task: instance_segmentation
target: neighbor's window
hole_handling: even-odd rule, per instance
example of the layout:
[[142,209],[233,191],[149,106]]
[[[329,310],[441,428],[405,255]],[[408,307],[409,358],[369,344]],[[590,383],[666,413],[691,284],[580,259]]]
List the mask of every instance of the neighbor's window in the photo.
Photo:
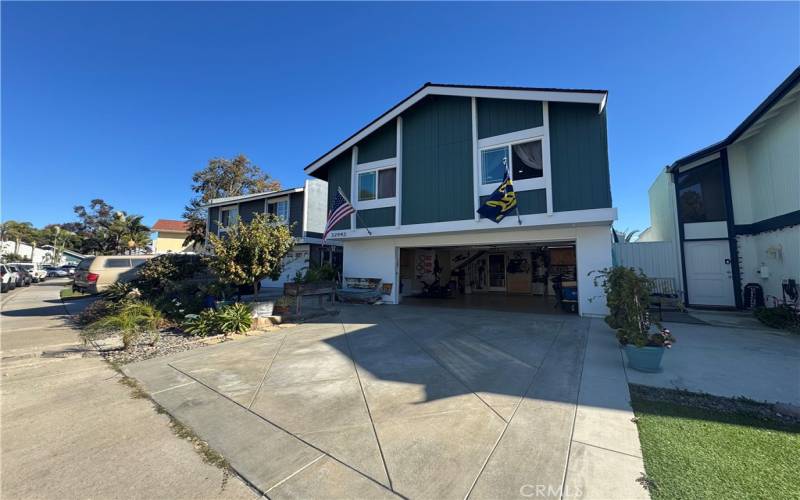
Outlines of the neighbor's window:
[[235,222],[236,218],[238,214],[236,208],[231,208],[225,209],[220,210],[220,225],[222,228],[226,228]]
[[268,213],[276,215],[279,218],[285,221],[289,220],[288,219],[289,213],[289,204],[288,200],[283,200],[275,202],[269,202],[267,208]]
[[[516,181],[543,177],[542,140],[534,140],[515,144],[487,149],[481,151],[481,184],[492,184],[502,182],[507,167],[511,173],[511,178]],[[509,149],[511,153],[509,164]]]
[[363,172],[358,175],[358,201],[366,201],[381,199],[392,198],[396,196],[396,168],[387,168],[385,169]]
[[721,162],[718,160],[679,174],[678,179],[678,199],[680,219],[683,223],[726,221],[726,209],[724,197]]

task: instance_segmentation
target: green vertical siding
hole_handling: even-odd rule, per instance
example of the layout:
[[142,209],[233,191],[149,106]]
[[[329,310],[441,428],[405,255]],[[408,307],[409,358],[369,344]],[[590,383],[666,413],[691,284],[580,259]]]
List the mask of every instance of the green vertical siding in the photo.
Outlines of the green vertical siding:
[[259,199],[241,203],[239,206],[239,211],[238,209],[239,216],[243,222],[247,223],[251,222],[255,214],[264,212],[265,203],[264,199]]
[[[547,211],[546,204],[546,189],[538,189],[536,190],[516,191],[518,207],[520,215],[526,215],[544,213]],[[481,204],[485,202],[488,196],[480,196],[480,202]],[[514,212],[512,216],[517,215]]]
[[605,112],[599,115],[597,105],[590,104],[562,103],[550,102],[549,110],[551,170],[553,194],[553,211],[565,211],[611,207],[611,199],[607,143],[606,119]]
[[538,101],[499,99],[490,99],[478,98],[476,102],[478,121],[478,135],[479,139],[542,126],[543,124],[543,110],[542,103]]
[[372,228],[378,227],[393,226],[395,225],[395,207],[382,207],[384,208],[379,208],[363,210],[358,210],[358,216],[356,219],[356,227],[359,228],[367,227]]
[[289,214],[290,224],[292,224],[292,234],[296,237],[303,237],[303,229],[304,229],[302,225],[303,217],[304,192],[300,193],[291,193],[289,196]]
[[[328,183],[328,209],[330,210],[338,188],[341,188],[347,198],[351,200],[351,181],[352,159],[352,150],[348,150],[347,152],[343,153],[328,163],[327,179]],[[333,230],[341,230],[350,229],[350,218],[347,217],[335,226]]]
[[403,114],[402,224],[413,224],[471,219],[473,215],[473,191],[471,102],[469,98],[445,96],[429,96]]
[[396,121],[392,120],[362,140],[357,144],[358,150],[358,163],[362,164],[394,157],[396,156]]

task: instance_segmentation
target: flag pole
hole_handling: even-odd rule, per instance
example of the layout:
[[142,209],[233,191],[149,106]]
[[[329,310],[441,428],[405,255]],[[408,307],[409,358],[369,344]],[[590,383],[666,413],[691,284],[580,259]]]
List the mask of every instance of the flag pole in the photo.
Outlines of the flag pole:
[[[504,165],[506,172],[508,178],[511,183],[513,190],[513,183],[510,171],[508,165],[507,157],[503,159]],[[521,217],[520,216],[518,203],[516,200],[516,191],[514,191],[515,201],[515,210],[517,217],[518,221],[518,225],[522,225]]]
[[[355,210],[355,207],[353,207],[355,211],[356,218],[363,224],[367,232],[371,237],[372,234],[370,228],[364,222],[361,218],[358,210]],[[343,192],[340,186],[337,187],[337,188],[340,195],[344,198],[346,202],[352,205],[346,196]]]

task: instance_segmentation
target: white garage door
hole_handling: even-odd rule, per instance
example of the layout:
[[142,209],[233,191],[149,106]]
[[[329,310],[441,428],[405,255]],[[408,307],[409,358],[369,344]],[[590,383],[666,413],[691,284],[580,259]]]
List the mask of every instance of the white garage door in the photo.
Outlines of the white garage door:
[[727,240],[685,242],[685,261],[688,295],[689,303],[693,305],[723,306],[735,306],[729,244]]

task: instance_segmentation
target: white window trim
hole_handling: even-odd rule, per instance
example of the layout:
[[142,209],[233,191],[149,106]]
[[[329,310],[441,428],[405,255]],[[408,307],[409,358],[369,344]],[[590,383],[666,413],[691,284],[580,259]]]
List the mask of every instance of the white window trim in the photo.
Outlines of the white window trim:
[[285,223],[286,221],[287,225],[291,219],[291,205],[289,201],[290,200],[289,196],[282,196],[284,197],[269,198],[265,199],[264,214],[268,213],[268,206],[271,204],[276,204],[280,202],[286,202],[287,206]]
[[[398,200],[397,192],[399,192],[398,179],[399,170],[397,157],[390,158],[362,164],[355,163],[354,167],[353,182],[353,194],[351,202],[356,210],[363,210],[377,208],[393,207],[397,206]],[[371,172],[376,172],[375,180],[376,194],[377,195],[379,171],[395,168],[395,196],[390,198],[377,198],[373,200],[358,200],[358,191],[359,185],[358,178],[360,174]]]
[[230,212],[233,214],[229,216],[229,221],[238,217],[239,209],[239,205],[224,208],[220,208],[217,227],[218,227],[218,232],[227,232],[228,228],[227,226],[223,226],[222,221],[223,220],[222,216],[223,212]]
[[[546,189],[549,184],[546,178],[549,173],[549,154],[545,155],[546,144],[544,126],[478,140],[478,165],[476,179],[479,197],[489,195],[499,186],[500,182],[482,184],[482,167],[483,151],[505,147],[510,147],[517,144],[539,140],[542,144],[542,156],[543,168],[542,177],[530,179],[516,180],[512,178],[514,191],[524,191],[540,189]],[[511,164],[513,156],[509,150],[509,170],[513,173],[513,169]]]

